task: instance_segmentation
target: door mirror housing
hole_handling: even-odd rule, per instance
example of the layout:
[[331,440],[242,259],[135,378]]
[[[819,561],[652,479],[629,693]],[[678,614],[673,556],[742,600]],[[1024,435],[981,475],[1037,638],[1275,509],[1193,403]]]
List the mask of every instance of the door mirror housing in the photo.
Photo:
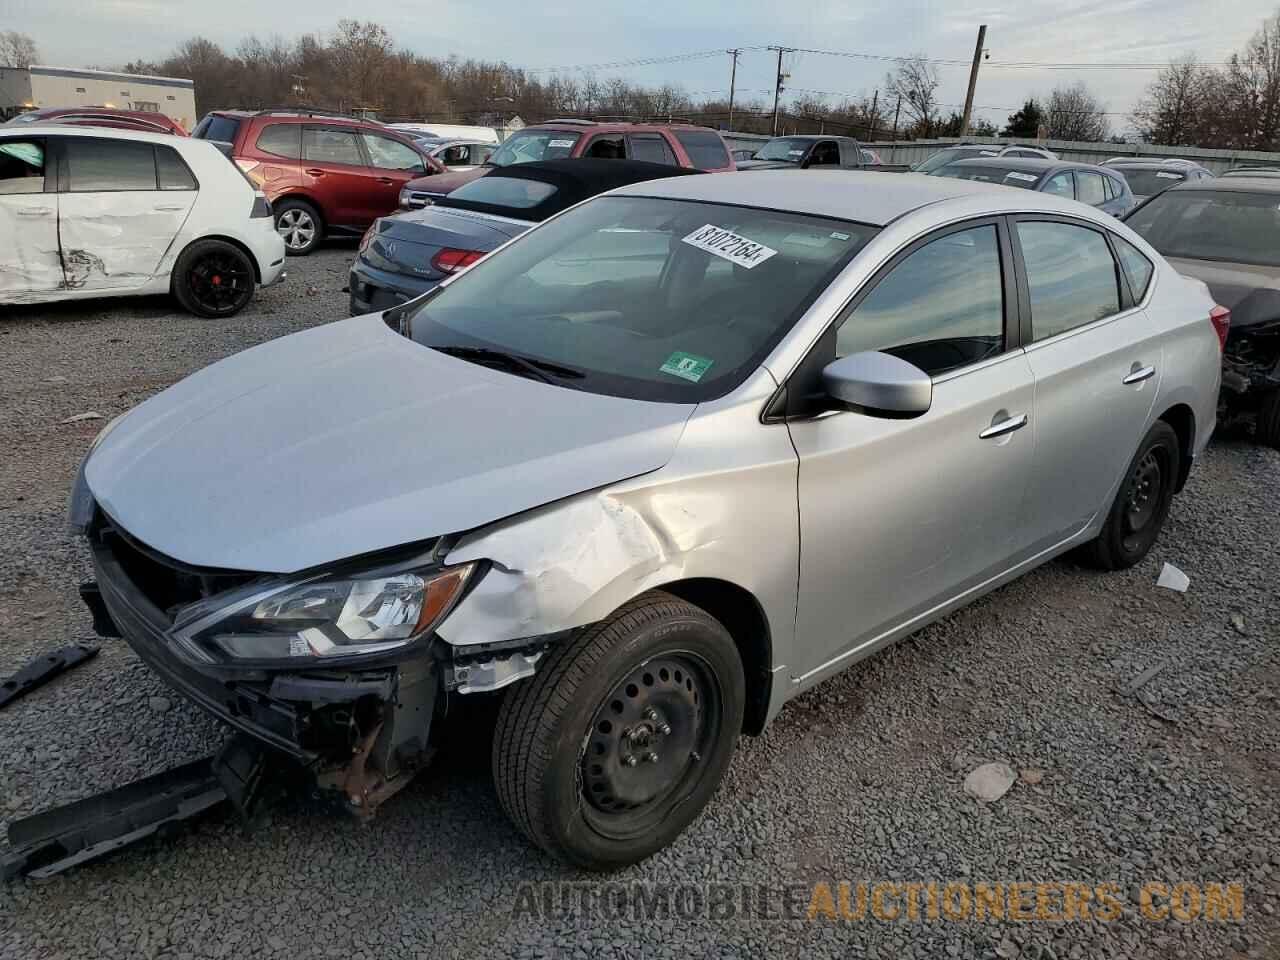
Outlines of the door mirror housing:
[[933,380],[927,373],[909,362],[883,352],[867,351],[853,354],[836,360],[824,367],[822,377],[825,393],[840,405],[869,415],[892,418],[909,418],[921,415],[931,409]]

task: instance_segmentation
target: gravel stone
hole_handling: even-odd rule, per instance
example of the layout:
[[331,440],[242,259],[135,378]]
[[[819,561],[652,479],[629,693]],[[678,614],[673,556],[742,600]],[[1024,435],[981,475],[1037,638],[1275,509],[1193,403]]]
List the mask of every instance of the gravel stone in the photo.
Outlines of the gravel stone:
[[[1103,575],[1060,558],[792,700],[761,738],[742,738],[723,785],[700,818],[666,851],[606,879],[563,867],[527,845],[500,813],[488,775],[490,725],[481,706],[462,704],[435,764],[362,826],[303,796],[277,802],[268,828],[246,835],[233,816],[212,815],[164,840],[149,840],[42,884],[25,881],[0,886],[0,959],[241,957],[280,958],[657,957],[949,958],[1032,956],[1096,960],[1237,955],[1280,956],[1280,853],[1280,576],[1280,453],[1223,435],[1201,457],[1151,556],[1128,571]],[[87,552],[65,529],[66,495],[78,464],[104,421],[60,422],[88,410],[113,418],[185,375],[255,343],[345,317],[345,278],[355,245],[346,242],[288,262],[289,281],[260,293],[242,315],[221,321],[187,317],[163,297],[0,309],[0,675],[44,651],[93,634],[76,586],[91,575]],[[0,831],[13,821],[212,753],[226,732],[164,684],[121,641],[103,641],[101,655],[0,711]],[[813,884],[1062,881],[1112,883],[1127,913],[1112,922],[984,920],[806,920]],[[741,884],[775,891],[764,913],[583,919],[570,912],[518,913],[520,893],[554,881],[672,889],[684,884]],[[1147,921],[1130,901],[1131,886],[1243,881],[1247,907],[1240,923]],[[992,761],[1047,772],[1040,786],[1010,790],[996,806],[977,802],[958,789],[962,772]],[[1117,690],[1158,660],[1169,664],[1142,689],[1180,722],[1172,726]],[[1185,595],[1155,588],[1165,561],[1192,577]],[[784,919],[780,888],[799,884],[800,916]],[[170,701],[168,712],[152,710],[152,697]]]

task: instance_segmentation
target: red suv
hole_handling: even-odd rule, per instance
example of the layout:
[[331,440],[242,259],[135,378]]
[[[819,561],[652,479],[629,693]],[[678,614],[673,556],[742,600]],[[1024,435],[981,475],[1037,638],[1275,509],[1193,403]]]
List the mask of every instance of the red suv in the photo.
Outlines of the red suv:
[[453,172],[410,182],[400,196],[400,207],[407,209],[419,208],[498,167],[527,162],[569,158],[633,159],[712,172],[732,171],[737,168],[719,132],[690,123],[634,122],[605,122],[564,118],[526,127],[510,135],[482,166],[467,171]]
[[412,179],[444,168],[405,136],[378,123],[344,115],[301,111],[267,110],[254,112],[230,110],[210,112],[197,126],[191,136],[230,144],[233,161],[265,192],[272,205],[276,226],[290,255],[308,255],[327,234],[361,234],[375,219],[395,211],[401,188]]

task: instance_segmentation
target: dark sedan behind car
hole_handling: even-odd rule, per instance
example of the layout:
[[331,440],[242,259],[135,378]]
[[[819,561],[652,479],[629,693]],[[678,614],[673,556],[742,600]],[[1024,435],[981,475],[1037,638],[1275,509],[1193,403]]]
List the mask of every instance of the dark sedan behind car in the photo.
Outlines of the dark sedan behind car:
[[1124,177],[1138,202],[1181,183],[1212,178],[1213,174],[1206,168],[1188,161],[1148,160],[1140,159],[1109,160],[1105,165],[1108,169],[1118,172]]
[[1004,156],[996,158],[980,158],[955,161],[933,171],[928,175],[994,183],[1048,193],[1082,202],[1118,217],[1123,216],[1136,206],[1136,199],[1122,175],[1101,166],[1052,160]]
[[464,269],[490,251],[564,209],[612,188],[642,181],[701,173],[694,169],[637,161],[588,159],[583,158],[524,163],[494,169],[482,178],[472,180],[425,208],[381,218],[365,233],[349,278],[350,308],[352,316],[388,309],[427,292],[449,276]]
[[1255,438],[1260,442],[1280,449],[1280,179],[1235,177],[1181,184],[1155,196],[1126,218],[1126,223],[1160,252],[1178,272],[1206,282],[1215,300],[1230,313],[1225,326],[1224,362],[1219,420],[1255,418]]

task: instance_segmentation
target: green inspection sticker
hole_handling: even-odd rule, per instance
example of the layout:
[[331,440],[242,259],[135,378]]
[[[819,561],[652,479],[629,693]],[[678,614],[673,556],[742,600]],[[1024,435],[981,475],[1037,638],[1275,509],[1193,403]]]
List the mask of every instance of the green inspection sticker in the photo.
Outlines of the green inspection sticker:
[[660,368],[660,372],[670,374],[695,383],[700,381],[712,364],[712,360],[678,351],[671,354]]

